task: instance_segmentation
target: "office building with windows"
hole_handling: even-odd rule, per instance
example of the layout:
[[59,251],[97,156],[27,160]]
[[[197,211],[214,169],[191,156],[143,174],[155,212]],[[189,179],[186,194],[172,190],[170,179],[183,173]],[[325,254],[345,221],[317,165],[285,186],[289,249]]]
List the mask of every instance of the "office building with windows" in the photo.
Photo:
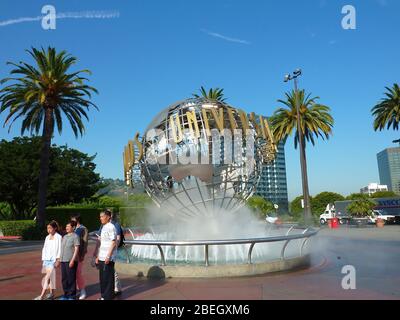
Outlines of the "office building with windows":
[[377,154],[377,159],[380,179],[380,183],[388,186],[388,190],[400,194],[400,147],[395,147],[393,148],[388,148],[382,151]]
[[279,208],[278,211],[282,213],[288,213],[288,202],[287,183],[286,172],[285,155],[284,146],[285,142],[280,142],[278,145],[278,151],[275,159],[273,163],[268,165],[263,165],[263,167],[260,180],[256,190],[256,195],[262,196],[267,200],[275,204],[278,204]]

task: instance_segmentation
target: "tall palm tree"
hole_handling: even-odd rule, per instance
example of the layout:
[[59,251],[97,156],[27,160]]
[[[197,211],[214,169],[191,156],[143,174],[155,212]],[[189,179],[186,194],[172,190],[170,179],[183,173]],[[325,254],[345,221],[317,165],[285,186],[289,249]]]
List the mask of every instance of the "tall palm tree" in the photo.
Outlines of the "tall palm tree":
[[200,95],[194,93],[193,96],[196,98],[204,98],[211,101],[224,102],[225,100],[223,90],[225,89],[215,88],[210,88],[208,92],[206,90],[202,85],[200,89],[199,88],[200,94]]
[[21,118],[22,122],[21,129],[21,136],[26,131],[38,135],[42,126],[42,146],[40,164],[37,222],[40,226],[44,226],[49,165],[50,149],[55,123],[60,134],[63,126],[63,116],[68,120],[76,137],[83,134],[85,128],[82,120],[82,116],[89,120],[88,116],[86,111],[91,107],[98,109],[96,105],[89,101],[92,92],[97,93],[96,89],[84,83],[89,80],[81,75],[90,73],[89,69],[72,72],[69,70],[78,60],[64,51],[57,53],[55,49],[50,48],[40,50],[33,48],[27,51],[34,60],[36,66],[23,62],[16,63],[7,62],[15,68],[9,73],[16,76],[3,79],[0,83],[12,82],[0,90],[0,113],[9,112],[3,125],[11,127],[15,120]]
[[[277,100],[286,106],[286,108],[280,108],[276,110],[270,119],[274,138],[277,142],[286,140],[288,136],[292,134],[293,130],[296,130],[295,135],[294,142],[296,150],[299,143],[299,136],[302,137],[301,145],[302,149],[300,153],[302,168],[302,173],[303,193],[305,204],[305,223],[311,223],[311,213],[308,183],[306,154],[305,150],[306,146],[306,141],[315,144],[315,138],[319,137],[328,139],[331,134],[334,121],[329,112],[330,108],[324,105],[315,102],[319,97],[310,98],[311,94],[306,95],[304,90],[293,91],[286,93],[286,100]],[[298,126],[297,106],[299,106],[300,125]]]
[[[315,138],[329,139],[329,137],[332,133],[332,129],[334,121],[330,113],[330,107],[315,102],[320,98],[318,97],[310,98],[311,94],[306,95],[304,90],[299,90],[297,93],[297,97],[299,105],[301,129],[305,140],[315,145]],[[274,138],[278,141],[284,140],[296,129],[294,142],[296,150],[299,140],[299,134],[297,126],[296,95],[294,89],[293,91],[286,93],[286,100],[277,100],[288,108],[280,108],[276,110],[270,119]]]
[[388,129],[392,126],[394,130],[399,130],[400,116],[400,88],[398,84],[394,84],[392,88],[386,87],[387,92],[385,94],[386,97],[381,100],[381,102],[374,106],[371,111],[374,118],[374,122],[373,126],[375,131],[380,130],[380,131],[386,128]]

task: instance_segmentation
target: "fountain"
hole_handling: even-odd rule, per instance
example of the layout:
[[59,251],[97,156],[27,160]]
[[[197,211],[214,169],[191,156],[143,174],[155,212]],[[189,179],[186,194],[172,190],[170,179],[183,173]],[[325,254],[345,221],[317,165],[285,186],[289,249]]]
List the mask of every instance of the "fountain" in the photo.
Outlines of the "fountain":
[[255,192],[263,163],[270,163],[275,159],[276,147],[267,120],[252,113],[248,114],[223,102],[200,98],[180,101],[161,111],[148,126],[142,139],[137,134],[134,141],[129,141],[124,152],[124,167],[127,184],[133,185],[135,173],[140,172],[140,177],[146,191],[155,203],[155,208],[149,210],[150,221],[148,231],[138,237],[131,228],[132,238],[126,241],[128,246],[121,254],[117,269],[124,273],[136,274],[147,274],[152,266],[159,265],[166,276],[181,277],[204,277],[250,275],[301,267],[309,264],[308,241],[316,232],[312,229],[289,226],[274,226],[258,220],[245,205],[246,200]]

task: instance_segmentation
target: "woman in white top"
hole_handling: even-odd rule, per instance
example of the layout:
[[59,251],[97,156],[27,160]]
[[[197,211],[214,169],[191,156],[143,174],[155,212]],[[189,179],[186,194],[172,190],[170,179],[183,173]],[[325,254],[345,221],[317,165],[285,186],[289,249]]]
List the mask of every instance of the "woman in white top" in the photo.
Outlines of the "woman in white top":
[[[48,235],[45,240],[44,246],[42,250],[42,259],[43,263],[42,271],[45,275],[42,281],[42,291],[40,295],[34,299],[36,300],[50,300],[54,298],[54,293],[53,293],[56,288],[56,274],[55,270],[60,264],[61,246],[62,236],[58,233],[59,227],[57,222],[53,220],[47,225],[47,229]],[[47,289],[49,289],[49,294],[45,295]]]

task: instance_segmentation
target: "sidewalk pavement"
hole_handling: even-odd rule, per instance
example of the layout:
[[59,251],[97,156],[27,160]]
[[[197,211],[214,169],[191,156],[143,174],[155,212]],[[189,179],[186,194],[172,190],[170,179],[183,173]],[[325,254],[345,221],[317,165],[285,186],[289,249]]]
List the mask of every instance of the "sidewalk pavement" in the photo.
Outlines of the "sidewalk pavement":
[[[194,299],[207,300],[230,299],[234,300],[263,299],[267,300],[284,299],[400,299],[400,226],[386,226],[382,229],[375,228],[366,230],[346,228],[334,229],[323,229],[313,240],[312,268],[302,270],[249,277],[206,279],[172,279],[156,280],[120,275],[123,287],[123,294],[116,299],[149,299],[153,300],[172,299]],[[11,249],[0,246],[0,299],[32,299],[40,293],[42,279],[40,253],[42,243],[30,243],[30,250],[11,254],[1,254],[2,251]],[[83,271],[87,284],[88,300],[98,299],[99,295],[98,271],[90,266],[93,245],[91,243]],[[353,265],[357,270],[356,290],[344,290],[341,285],[344,275],[341,268],[346,265]],[[57,295],[62,295],[60,275],[60,270],[57,270]],[[20,247],[27,249],[27,245]]]

